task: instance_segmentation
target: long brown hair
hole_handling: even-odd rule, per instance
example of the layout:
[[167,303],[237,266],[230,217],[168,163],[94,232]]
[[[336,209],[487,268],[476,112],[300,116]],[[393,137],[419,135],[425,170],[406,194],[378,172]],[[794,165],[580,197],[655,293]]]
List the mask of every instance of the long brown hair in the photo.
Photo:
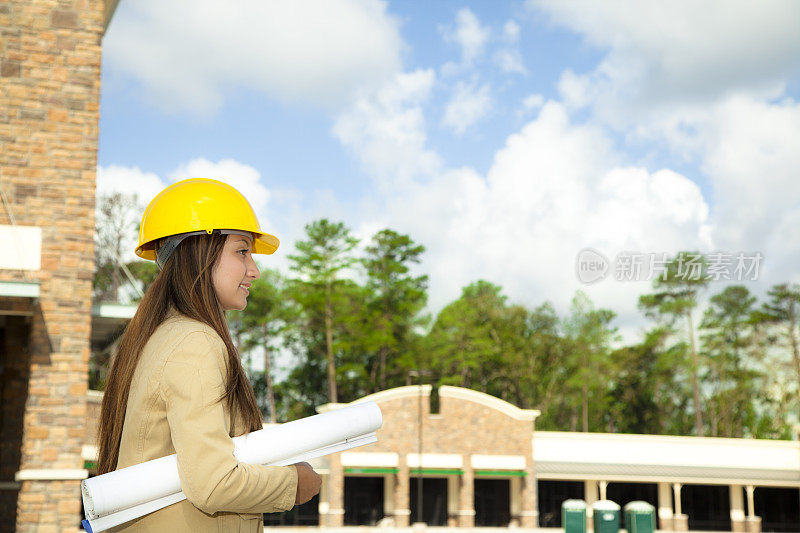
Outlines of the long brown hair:
[[116,470],[131,382],[142,350],[153,333],[165,319],[171,307],[188,317],[208,325],[221,337],[227,348],[227,373],[225,393],[218,401],[225,399],[230,413],[237,413],[244,423],[245,431],[254,431],[262,428],[262,419],[252,387],[244,373],[238,353],[232,342],[224,312],[216,296],[212,281],[213,268],[222,253],[227,235],[212,234],[191,236],[185,239],[173,252],[142,298],[135,314],[124,331],[115,357],[110,368],[102,402],[98,436],[99,451],[98,474]]

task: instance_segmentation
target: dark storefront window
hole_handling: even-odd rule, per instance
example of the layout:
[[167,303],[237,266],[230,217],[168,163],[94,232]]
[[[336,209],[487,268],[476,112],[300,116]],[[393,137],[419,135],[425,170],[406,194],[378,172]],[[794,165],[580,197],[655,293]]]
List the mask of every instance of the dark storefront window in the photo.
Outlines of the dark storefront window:
[[510,520],[510,481],[506,479],[475,479],[474,486],[475,526],[482,527],[506,527]]
[[538,485],[539,519],[539,527],[551,527],[558,528],[562,527],[561,512],[561,506],[564,501],[570,499],[584,499],[584,482],[576,481],[539,480]]
[[731,531],[732,527],[730,516],[730,498],[728,486],[710,485],[683,485],[681,492],[681,500],[682,512],[688,516],[688,525],[690,530],[721,531]]
[[384,477],[364,477],[346,476],[344,482],[344,525],[365,525],[374,526],[384,515]]
[[[423,522],[430,526],[445,526],[447,522],[447,478],[431,478],[425,477],[423,481]],[[410,497],[411,523],[420,521],[418,518],[417,499],[418,479],[412,476],[410,480]]]
[[[796,488],[762,487],[756,487],[754,494],[754,507],[755,515],[762,518],[762,532],[800,532],[800,491]],[[746,493],[743,488],[743,501],[747,502]]]
[[644,501],[658,508],[658,493],[657,484],[653,483],[635,483],[609,482],[607,486],[607,491],[606,493],[607,499],[612,501],[623,507],[633,501]]

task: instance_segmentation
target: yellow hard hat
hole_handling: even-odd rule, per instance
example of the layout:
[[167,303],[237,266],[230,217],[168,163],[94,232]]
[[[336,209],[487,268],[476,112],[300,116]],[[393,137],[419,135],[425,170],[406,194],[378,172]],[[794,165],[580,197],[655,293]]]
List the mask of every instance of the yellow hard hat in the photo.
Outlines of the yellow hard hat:
[[143,214],[139,234],[139,242],[135,252],[139,257],[150,260],[156,260],[155,246],[157,241],[165,237],[191,233],[203,232],[210,234],[217,230],[235,230],[252,233],[254,237],[252,254],[272,254],[279,247],[279,241],[276,237],[261,230],[255,213],[247,200],[233,187],[217,180],[198,178],[180,181],[166,188],[151,201]]

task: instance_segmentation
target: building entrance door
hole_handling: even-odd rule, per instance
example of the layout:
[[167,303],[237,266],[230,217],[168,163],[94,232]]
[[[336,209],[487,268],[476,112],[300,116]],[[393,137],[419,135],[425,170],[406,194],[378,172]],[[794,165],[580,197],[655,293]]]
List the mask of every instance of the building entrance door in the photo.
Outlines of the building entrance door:
[[27,398],[30,371],[29,364],[29,329],[24,316],[0,315],[0,455],[3,459],[0,463],[0,531],[14,531],[16,527],[16,513],[19,484],[15,482],[14,477],[20,466],[24,415]]

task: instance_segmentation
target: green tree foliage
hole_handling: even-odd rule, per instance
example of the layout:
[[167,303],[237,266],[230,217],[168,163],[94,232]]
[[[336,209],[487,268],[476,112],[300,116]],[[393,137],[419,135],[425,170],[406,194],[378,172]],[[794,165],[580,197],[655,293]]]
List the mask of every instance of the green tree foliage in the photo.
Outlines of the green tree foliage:
[[[612,365],[609,357],[612,342],[616,340],[616,329],[610,325],[616,314],[607,309],[594,309],[593,303],[582,291],[578,291],[573,299],[569,317],[564,321],[565,340],[567,344],[567,351],[563,366],[567,372],[564,382],[565,386],[575,393],[568,395],[572,405],[568,408],[577,408],[581,415],[581,427],[584,432],[590,431],[590,407],[592,412],[592,429],[597,430],[602,428],[602,413],[607,410],[604,391],[613,378]],[[575,431],[574,421],[570,428]],[[594,400],[590,406],[590,397]]]
[[710,436],[743,437],[747,428],[757,427],[758,412],[757,403],[763,375],[746,361],[752,356],[751,349],[753,341],[753,326],[750,319],[756,300],[744,286],[734,285],[711,297],[700,326],[703,331],[701,349],[707,362],[707,374],[703,380],[708,386],[709,392],[706,407]]
[[[776,284],[761,304],[744,286],[731,285],[711,295],[706,306],[700,297],[709,286],[706,258],[698,253],[682,252],[666,261],[663,275],[654,281],[652,292],[639,297],[639,308],[652,320],[641,341],[620,346],[612,310],[598,308],[579,290],[566,316],[561,317],[547,301],[531,309],[511,302],[500,286],[482,279],[464,286],[459,297],[442,308],[431,323],[426,313],[428,277],[415,272],[425,250],[408,236],[386,228],[376,233],[361,253],[357,248],[358,241],[343,223],[321,219],[310,223],[290,260],[290,278],[266,269],[253,285],[246,310],[228,315],[233,338],[241,353],[263,356],[265,372],[249,371],[263,412],[272,422],[312,415],[315,407],[328,402],[347,402],[383,389],[412,383],[410,370],[421,370],[427,382],[467,387],[491,394],[524,408],[541,410],[538,429],[771,438],[790,438],[800,404],[800,285]],[[95,280],[96,297],[112,299],[128,275],[145,289],[158,273],[153,262],[137,261],[122,266],[116,259],[121,250],[112,246],[127,229],[108,224],[98,238],[107,254],[99,260]],[[128,201],[121,196],[107,200],[101,211],[106,218],[122,217]],[[291,359],[286,369],[275,369],[275,353]],[[696,328],[692,313],[704,306],[702,321]],[[103,374],[93,357],[97,377]]]
[[425,248],[413,242],[409,236],[400,234],[390,229],[384,229],[373,236],[362,262],[367,275],[365,300],[367,304],[364,310],[365,321],[369,328],[366,332],[364,350],[371,355],[365,363],[369,370],[370,392],[386,389],[389,383],[398,384],[403,380],[413,354],[411,349],[415,327],[423,325],[425,318],[419,316],[427,301],[427,275],[415,276],[410,273],[411,265],[419,263]]
[[[154,280],[158,270],[152,262],[137,261],[125,262],[122,257],[127,254],[123,244],[130,241],[130,237],[138,233],[139,224],[135,218],[143,210],[138,204],[137,196],[115,193],[110,195],[100,195],[97,200],[98,205],[95,232],[95,270],[93,278],[93,299],[97,301],[120,302],[120,289],[127,284],[140,282],[145,287],[140,290],[145,291],[147,286]],[[138,301],[141,297],[138,291],[133,289],[132,301]]]
[[691,430],[692,422],[687,415],[687,407],[691,393],[686,384],[682,382],[680,369],[685,355],[684,346],[667,343],[672,331],[662,325],[645,332],[643,342],[615,349],[611,355],[616,377],[609,392],[608,407],[608,431],[625,433],[666,434],[685,435]]
[[434,370],[438,385],[453,385],[475,389],[485,392],[494,371],[500,367],[502,358],[500,331],[507,312],[506,296],[501,294],[502,288],[484,280],[480,280],[463,288],[461,297],[447,306],[439,313],[427,338],[425,354],[420,354],[422,366]]
[[564,360],[569,349],[561,334],[561,321],[552,305],[547,302],[529,311],[521,306],[515,307],[504,331],[507,341],[506,360],[504,380],[500,383],[506,391],[501,397],[523,408],[541,410],[542,415],[537,421],[538,426],[545,429],[560,429],[557,416],[563,395],[562,383],[564,372]]
[[698,307],[698,296],[707,286],[709,282],[707,275],[708,264],[704,255],[697,252],[679,252],[676,256],[667,262],[662,275],[658,276],[653,283],[654,293],[640,296],[639,306],[647,316],[667,323],[670,328],[675,328],[677,321],[684,321],[690,359],[689,369],[693,392],[692,401],[695,419],[695,430],[697,435],[704,435],[702,396],[699,377],[701,364],[696,346],[695,329],[692,313]]
[[353,265],[356,261],[351,252],[359,242],[341,222],[333,223],[324,218],[306,225],[306,239],[296,242],[297,254],[289,256],[291,267],[299,276],[292,285],[292,295],[304,311],[303,321],[305,325],[307,357],[313,356],[317,351],[320,339],[314,337],[320,332],[315,327],[318,323],[322,322],[324,337],[323,342],[326,367],[328,400],[334,403],[338,402],[336,376],[336,362],[334,332],[337,307],[343,305],[340,288],[344,283],[338,278],[344,270]]
[[791,356],[791,364],[795,378],[793,387],[800,401],[800,335],[798,331],[798,324],[800,320],[800,285],[783,283],[773,286],[768,293],[769,300],[763,306],[760,318],[765,322],[774,325],[776,334],[774,341]]
[[233,311],[229,319],[233,329],[239,327],[241,334],[235,336],[241,339],[239,344],[240,352],[249,352],[256,348],[263,352],[264,372],[249,373],[260,402],[260,407],[270,422],[276,422],[278,417],[273,382],[274,353],[279,349],[281,336],[300,314],[297,304],[288,297],[287,281],[277,270],[266,269],[261,272],[261,276],[252,283],[247,306],[244,311]]

